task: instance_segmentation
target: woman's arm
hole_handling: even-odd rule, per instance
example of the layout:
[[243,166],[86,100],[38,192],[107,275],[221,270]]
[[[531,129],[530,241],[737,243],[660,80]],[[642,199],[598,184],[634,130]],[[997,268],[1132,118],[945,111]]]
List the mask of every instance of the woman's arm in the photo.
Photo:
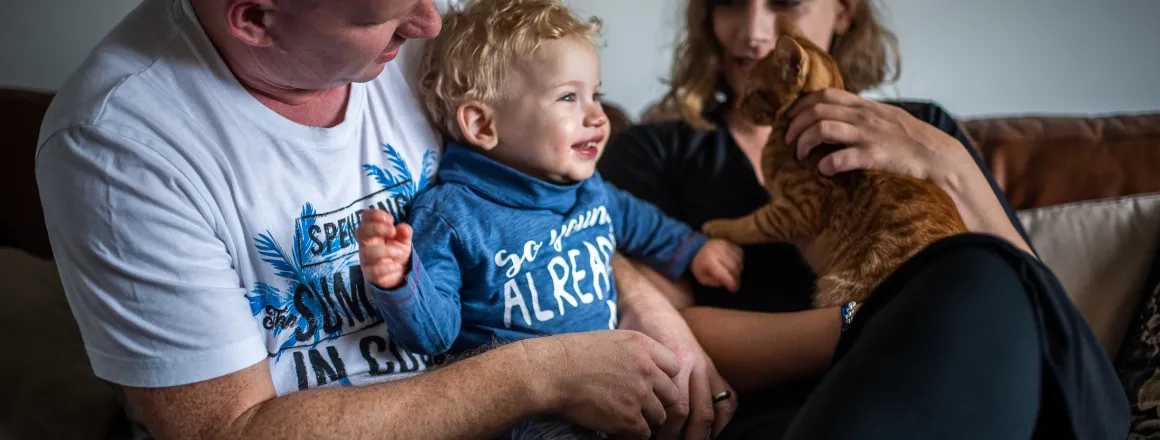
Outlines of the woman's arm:
[[796,143],[799,157],[804,157],[815,147],[822,144],[844,144],[850,147],[831,154],[821,161],[818,168],[826,175],[858,169],[871,169],[902,174],[934,182],[951,196],[969,230],[999,236],[1034,256],[1033,251],[998,198],[997,189],[991,186],[986,176],[963,142],[934,126],[918,119],[902,108],[869,100],[843,90],[828,89],[802,97],[788,113],[792,121],[786,133],[787,143]]
[[[629,265],[637,275],[625,281],[636,283],[645,281],[665,296],[674,307],[681,312],[689,328],[722,377],[736,389],[744,391],[758,390],[785,381],[824,373],[836,348],[841,325],[839,312],[837,308],[788,313],[766,313],[693,306],[693,296],[687,284],[673,282],[652,270],[646,265],[624,259],[618,263],[614,259],[614,270],[624,271],[624,267],[616,264]],[[635,326],[627,316],[621,324]],[[649,334],[663,342],[664,338]]]
[[841,324],[838,308],[819,309],[788,313],[767,313],[692,306],[681,313],[706,352],[713,360],[722,376],[736,389],[744,391],[758,390],[794,379],[821,375],[826,371],[837,346]]

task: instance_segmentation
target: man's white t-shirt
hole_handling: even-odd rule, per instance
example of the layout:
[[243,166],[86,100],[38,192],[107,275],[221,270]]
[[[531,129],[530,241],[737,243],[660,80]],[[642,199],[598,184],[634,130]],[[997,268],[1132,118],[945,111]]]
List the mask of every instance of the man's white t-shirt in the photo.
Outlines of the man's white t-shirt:
[[440,149],[403,72],[415,41],[373,82],[352,85],[344,121],[334,128],[314,128],[291,122],[259,103],[236,80],[206,36],[187,0],[146,0],[105,38],[55,98],[42,127],[36,170],[55,258],[95,374],[114,383],[140,387],[181,385],[224,375],[267,360],[279,395],[321,386],[365,384],[410,376],[438,364],[440,360],[412,354],[393,344],[363,285],[354,237],[360,211],[374,206],[403,217],[413,196],[433,179]]

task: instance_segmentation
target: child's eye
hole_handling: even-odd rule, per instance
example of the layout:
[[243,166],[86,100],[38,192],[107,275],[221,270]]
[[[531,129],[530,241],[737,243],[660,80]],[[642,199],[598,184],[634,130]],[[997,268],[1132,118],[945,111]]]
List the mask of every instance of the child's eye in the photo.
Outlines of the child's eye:
[[573,102],[577,99],[575,93],[569,93],[560,98],[561,101],[569,102]]
[[593,100],[599,102],[603,100],[604,94],[599,92],[598,92],[593,95]]

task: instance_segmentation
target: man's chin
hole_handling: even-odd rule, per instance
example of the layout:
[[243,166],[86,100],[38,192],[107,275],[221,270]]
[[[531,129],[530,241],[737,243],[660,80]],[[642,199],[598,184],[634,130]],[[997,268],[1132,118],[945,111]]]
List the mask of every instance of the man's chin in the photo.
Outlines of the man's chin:
[[374,64],[370,66],[354,79],[352,82],[365,83],[372,81],[382,74],[385,69],[386,63],[382,64]]

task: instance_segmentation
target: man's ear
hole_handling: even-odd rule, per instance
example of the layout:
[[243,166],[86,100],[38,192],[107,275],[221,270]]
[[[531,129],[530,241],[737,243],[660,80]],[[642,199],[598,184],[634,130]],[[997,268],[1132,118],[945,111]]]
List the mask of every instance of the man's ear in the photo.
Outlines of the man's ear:
[[459,106],[456,113],[457,122],[465,140],[469,143],[487,150],[494,148],[498,143],[498,136],[496,128],[495,111],[491,106],[476,100],[472,100],[464,103]]
[[839,35],[848,32],[858,9],[867,6],[862,4],[864,0],[837,0],[836,14],[834,28],[834,33]]
[[272,44],[273,40],[270,30],[274,23],[274,13],[275,7],[272,0],[227,0],[223,5],[226,9],[226,25],[231,34],[242,42],[250,46],[266,47]]

